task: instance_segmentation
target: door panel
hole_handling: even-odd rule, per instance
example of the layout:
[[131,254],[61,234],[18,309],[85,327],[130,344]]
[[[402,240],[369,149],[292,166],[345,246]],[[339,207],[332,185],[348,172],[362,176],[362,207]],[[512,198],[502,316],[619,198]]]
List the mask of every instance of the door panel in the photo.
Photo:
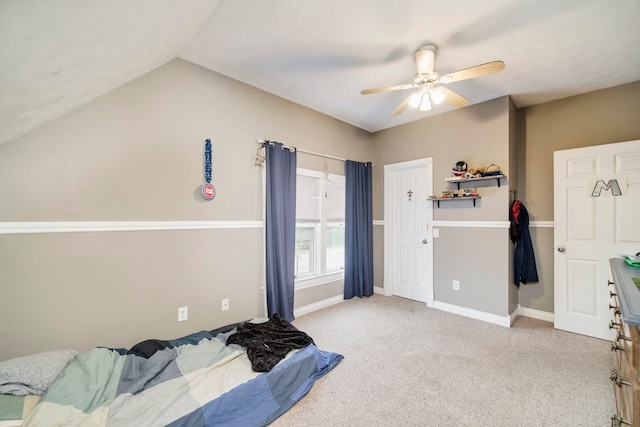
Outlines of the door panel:
[[592,316],[598,316],[598,299],[597,284],[594,279],[598,276],[598,262],[591,260],[582,260],[572,259],[567,262],[568,291],[569,297],[568,308],[571,313]]
[[577,241],[577,240],[586,241],[593,241],[596,237],[596,231],[594,226],[596,214],[596,207],[594,199],[585,196],[588,189],[584,186],[580,186],[567,189],[567,204],[568,216],[574,220],[567,224],[568,228],[568,240]]
[[409,266],[407,262],[407,254],[408,248],[403,245],[399,245],[399,259],[397,257],[398,265],[397,277],[400,284],[406,284],[408,281],[408,272]]
[[598,159],[593,157],[586,158],[570,159],[567,162],[567,177],[572,178],[577,178],[583,176],[590,176],[598,174]]

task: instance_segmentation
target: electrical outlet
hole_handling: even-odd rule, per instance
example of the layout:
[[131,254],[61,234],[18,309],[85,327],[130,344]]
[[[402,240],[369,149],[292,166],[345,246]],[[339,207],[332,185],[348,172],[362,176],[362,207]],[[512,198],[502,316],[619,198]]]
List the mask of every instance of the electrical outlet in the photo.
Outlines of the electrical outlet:
[[226,299],[222,299],[221,306],[222,311],[230,310],[229,309],[229,299],[225,298]]
[[460,289],[460,282],[456,280],[453,280],[453,290],[459,291]]
[[439,238],[439,229],[435,228],[433,230],[433,237],[435,238]]
[[188,307],[184,306],[186,307],[179,307],[178,310],[178,322],[186,321],[188,318]]

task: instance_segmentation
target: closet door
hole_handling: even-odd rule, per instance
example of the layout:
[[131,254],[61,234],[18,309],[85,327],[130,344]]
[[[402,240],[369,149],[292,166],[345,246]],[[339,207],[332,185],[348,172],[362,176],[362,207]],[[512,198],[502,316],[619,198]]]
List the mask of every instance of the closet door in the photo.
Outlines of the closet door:
[[433,242],[431,237],[432,209],[432,202],[428,201],[428,197],[432,192],[432,158],[386,165],[385,166],[385,293],[424,302],[429,306],[433,306]]

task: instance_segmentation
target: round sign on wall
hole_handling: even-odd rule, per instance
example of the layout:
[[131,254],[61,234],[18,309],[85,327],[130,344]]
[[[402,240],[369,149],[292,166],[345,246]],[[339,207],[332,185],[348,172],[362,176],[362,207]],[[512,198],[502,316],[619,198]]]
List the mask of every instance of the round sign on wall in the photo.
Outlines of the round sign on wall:
[[202,187],[202,194],[205,200],[211,200],[215,197],[216,193],[215,189],[213,185],[209,183],[205,183]]

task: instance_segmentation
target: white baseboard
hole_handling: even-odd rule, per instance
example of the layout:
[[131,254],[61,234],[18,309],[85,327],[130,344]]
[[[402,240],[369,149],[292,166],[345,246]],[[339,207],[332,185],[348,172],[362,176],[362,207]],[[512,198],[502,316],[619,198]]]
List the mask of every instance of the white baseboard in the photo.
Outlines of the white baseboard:
[[336,304],[344,302],[344,295],[338,295],[333,297],[307,305],[294,309],[294,316],[296,317],[305,315],[315,311],[329,307]]
[[[553,323],[555,314],[547,312],[520,306],[508,316],[501,316],[438,301],[434,301],[433,308],[436,309],[506,327],[510,327],[518,316],[529,317]],[[320,310],[345,301],[343,295],[338,295],[333,297],[294,309],[294,316],[296,317],[305,315],[315,311]],[[384,295],[384,289],[378,286],[374,286],[374,294]]]
[[510,327],[511,323],[511,316],[501,316],[493,314],[458,306],[438,301],[434,301],[433,308],[444,311],[487,322],[506,327]]
[[525,317],[529,317],[549,322],[554,323],[554,313],[547,312],[529,308],[518,305],[519,316],[520,315]]
[[511,313],[509,320],[510,320],[510,326],[512,325],[519,316],[520,314],[520,306],[518,305],[515,310]]

